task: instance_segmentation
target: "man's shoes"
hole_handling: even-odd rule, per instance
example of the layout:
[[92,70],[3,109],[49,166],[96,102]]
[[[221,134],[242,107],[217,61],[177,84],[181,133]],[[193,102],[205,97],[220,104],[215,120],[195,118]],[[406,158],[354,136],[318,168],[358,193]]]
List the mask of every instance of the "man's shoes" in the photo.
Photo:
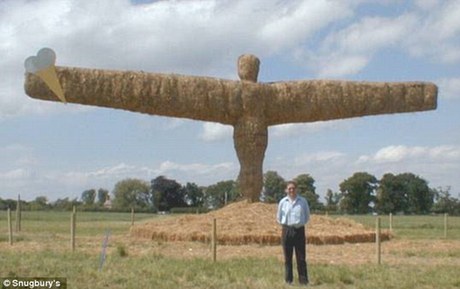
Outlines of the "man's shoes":
[[309,282],[308,277],[302,276],[300,277],[299,278],[299,282],[301,286],[307,286]]

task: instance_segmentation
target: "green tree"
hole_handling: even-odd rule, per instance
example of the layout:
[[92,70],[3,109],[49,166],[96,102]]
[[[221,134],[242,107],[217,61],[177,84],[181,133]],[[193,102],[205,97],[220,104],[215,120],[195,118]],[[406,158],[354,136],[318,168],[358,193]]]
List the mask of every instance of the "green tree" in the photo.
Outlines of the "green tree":
[[63,199],[58,199],[54,202],[52,203],[52,207],[56,209],[61,210],[69,211],[73,209],[73,207],[77,207],[82,204],[79,202],[77,198],[75,198],[72,200],[71,200],[67,197]]
[[169,179],[163,176],[159,176],[151,181],[151,190],[153,197],[153,201],[156,208],[161,211],[168,211],[174,207],[185,207],[187,206],[185,194],[185,190],[183,188],[179,183],[174,180]]
[[45,210],[49,208],[48,204],[48,200],[46,196],[39,196],[34,199],[34,200],[30,202],[29,206],[31,210]]
[[341,197],[339,193],[335,192],[334,192],[330,189],[328,189],[326,193],[326,204],[325,208],[327,211],[331,211],[334,212],[338,210],[338,206]]
[[219,208],[225,206],[225,205],[238,199],[241,195],[238,187],[236,182],[232,180],[228,180],[226,181],[222,181],[215,184],[207,187],[205,192],[206,196],[206,206],[209,208]]
[[7,210],[9,207],[12,210],[16,210],[17,200],[11,199],[1,199],[0,197],[0,210]]
[[308,174],[302,174],[297,176],[294,180],[297,184],[297,186],[298,194],[306,198],[309,204],[310,210],[314,211],[315,210],[319,210],[323,209],[324,205],[319,201],[319,195],[315,193],[316,188],[314,185],[315,181],[313,177]]
[[402,212],[406,212],[408,209],[408,200],[406,192],[406,186],[404,180],[400,177],[397,176],[390,173],[387,173],[381,178],[379,186],[377,190],[376,203],[376,208],[377,212],[385,214]]
[[90,189],[82,192],[81,199],[84,205],[88,206],[93,205],[96,197],[96,190],[94,189]]
[[100,207],[101,206],[105,203],[109,196],[109,191],[105,189],[101,188],[100,187],[97,193],[97,203]]
[[204,194],[203,189],[198,186],[197,184],[193,183],[187,183],[185,187],[183,189],[185,193],[185,198],[188,204],[193,207],[202,207],[204,203]]
[[408,207],[406,213],[413,214],[426,214],[430,212],[434,202],[434,196],[435,194],[433,190],[429,188],[427,181],[418,176],[411,173],[405,173],[397,176],[399,178],[401,178],[403,183],[404,183],[407,196]]
[[8,209],[8,205],[5,199],[4,201],[1,197],[0,200],[0,210],[6,210]]
[[425,214],[430,212],[434,203],[435,191],[428,187],[427,181],[411,173],[405,173],[394,175],[389,173],[384,175],[380,181],[380,185],[377,191],[377,198],[376,207],[378,212],[383,213],[392,213],[403,212],[407,214]]
[[356,214],[365,214],[370,212],[371,208],[370,206],[371,202],[375,201],[375,191],[377,187],[378,182],[375,176],[369,174],[365,172],[357,172],[351,177],[343,181],[340,185],[340,189],[342,197],[340,204],[341,210],[347,213]]
[[115,186],[113,191],[114,199],[112,204],[115,209],[128,210],[131,208],[144,211],[151,210],[153,206],[150,192],[150,188],[147,182],[137,179],[126,179],[118,182]]
[[262,197],[263,201],[268,203],[272,203],[277,202],[282,199],[285,195],[285,189],[286,183],[284,179],[275,171],[267,171],[264,175],[264,189]]
[[435,202],[433,206],[432,211],[435,213],[446,213],[450,215],[460,215],[460,201],[457,199],[451,196],[450,191],[450,186],[445,189],[442,188],[434,189],[435,197]]

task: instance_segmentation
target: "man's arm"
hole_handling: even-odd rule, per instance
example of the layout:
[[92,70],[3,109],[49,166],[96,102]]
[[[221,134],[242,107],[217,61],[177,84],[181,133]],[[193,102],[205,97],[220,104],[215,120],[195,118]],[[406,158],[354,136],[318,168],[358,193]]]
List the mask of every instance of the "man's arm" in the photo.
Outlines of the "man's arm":
[[282,221],[282,207],[283,199],[278,203],[277,212],[277,216],[276,214],[277,221],[280,225]]

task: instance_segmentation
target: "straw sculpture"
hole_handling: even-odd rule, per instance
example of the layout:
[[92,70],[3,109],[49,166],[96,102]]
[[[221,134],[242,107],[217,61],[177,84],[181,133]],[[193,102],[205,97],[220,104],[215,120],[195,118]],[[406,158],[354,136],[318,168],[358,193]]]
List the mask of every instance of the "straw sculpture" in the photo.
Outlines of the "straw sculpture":
[[[232,125],[234,130],[234,145],[240,165],[239,182],[244,195],[250,202],[257,202],[263,185],[263,161],[268,142],[268,126],[291,123],[323,121],[372,115],[421,111],[435,109],[437,101],[437,86],[426,82],[371,82],[324,80],[307,80],[266,83],[257,82],[260,62],[258,58],[252,55],[242,55],[238,60],[238,74],[241,81],[220,79],[207,77],[127,71],[116,71],[63,67],[55,68],[67,102],[120,109],[154,115],[186,118]],[[40,78],[33,74],[26,73],[25,90],[28,95],[34,98],[53,101],[60,101]]]

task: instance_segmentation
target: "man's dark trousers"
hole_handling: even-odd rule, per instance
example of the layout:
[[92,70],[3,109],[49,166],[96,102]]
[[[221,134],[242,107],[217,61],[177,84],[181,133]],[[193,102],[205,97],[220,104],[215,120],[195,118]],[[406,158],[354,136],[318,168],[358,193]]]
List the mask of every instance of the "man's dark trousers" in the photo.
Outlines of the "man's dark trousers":
[[295,249],[295,253],[298,273],[299,277],[299,283],[304,284],[308,284],[308,279],[306,257],[305,230],[304,226],[298,228],[287,226],[282,226],[282,244],[285,262],[285,280],[288,284],[293,282],[293,267],[292,262],[294,249]]

